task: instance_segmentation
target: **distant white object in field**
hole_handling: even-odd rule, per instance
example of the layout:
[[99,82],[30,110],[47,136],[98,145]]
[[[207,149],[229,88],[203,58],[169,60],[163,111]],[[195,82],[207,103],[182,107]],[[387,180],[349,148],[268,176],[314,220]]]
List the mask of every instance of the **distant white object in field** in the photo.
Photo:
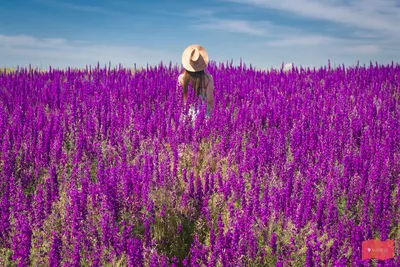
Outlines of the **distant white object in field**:
[[[267,71],[266,72],[274,70],[278,71],[281,70],[282,66],[282,65],[278,66],[272,66],[268,69],[266,68],[262,68],[259,70],[263,71]],[[288,71],[292,69],[292,67],[293,63],[286,63],[285,65],[284,63],[283,71]]]
[[292,64],[294,63],[286,63],[284,66],[283,70],[286,71],[288,71],[292,69]]

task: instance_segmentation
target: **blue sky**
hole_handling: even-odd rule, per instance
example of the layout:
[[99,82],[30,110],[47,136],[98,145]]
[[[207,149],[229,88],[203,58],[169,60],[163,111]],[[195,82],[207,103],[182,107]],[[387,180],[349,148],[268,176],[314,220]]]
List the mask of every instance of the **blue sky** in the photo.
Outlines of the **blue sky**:
[[400,54],[400,0],[252,0],[158,1],[99,0],[95,1],[83,0],[33,0],[29,1],[17,0],[0,0],[0,66],[25,66],[30,64],[44,68],[52,67],[83,67],[87,65],[95,65],[98,61],[103,65],[111,61],[112,65],[121,64],[126,67],[133,67],[134,62],[139,66],[164,62],[180,63],[181,54],[185,47],[195,43],[203,45],[208,52],[210,59],[219,62],[224,62],[232,60],[237,64],[241,57],[244,62],[259,68],[280,67],[282,62],[305,66],[315,66],[326,65],[329,59],[334,64],[354,65],[359,60],[361,64],[367,64],[371,61],[387,64],[392,61],[399,62]]

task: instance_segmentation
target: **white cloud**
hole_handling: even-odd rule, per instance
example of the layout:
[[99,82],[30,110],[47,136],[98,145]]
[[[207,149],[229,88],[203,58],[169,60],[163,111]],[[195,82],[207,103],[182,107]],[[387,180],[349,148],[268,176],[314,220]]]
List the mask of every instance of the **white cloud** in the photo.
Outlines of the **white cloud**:
[[265,35],[266,33],[265,29],[259,26],[250,23],[250,22],[243,20],[238,20],[218,19],[209,19],[208,22],[197,25],[196,26],[196,27],[204,29],[208,29],[221,30],[232,32],[241,33],[252,35],[261,36]]
[[304,48],[301,47],[313,47],[321,49],[327,49],[327,48],[336,53],[342,54],[351,53],[361,54],[376,53],[383,49],[383,43],[378,43],[373,40],[364,40],[337,38],[329,36],[319,35],[291,36],[289,35],[283,37],[276,40],[265,42],[266,46],[278,48],[289,47],[300,50]]
[[346,4],[342,1],[322,0],[235,0],[225,0],[227,1],[252,5],[258,7],[272,9],[287,12],[299,16],[312,19],[322,20],[369,30],[383,31],[389,34],[399,34],[400,32],[400,9],[396,4],[396,0],[361,0],[351,1],[350,4]]
[[121,64],[125,66],[131,66],[135,63],[139,66],[145,66],[147,63],[152,64],[157,64],[161,61],[167,62],[172,61],[180,56],[166,51],[159,50],[155,51],[147,48],[131,46],[113,46],[97,44],[92,44],[80,41],[71,41],[61,38],[37,38],[33,36],[23,35],[17,35],[13,36],[5,35],[0,35],[0,58],[4,59],[0,62],[9,66],[21,66],[30,64],[38,66],[45,62],[45,67],[50,65],[54,67],[83,67],[86,65],[96,65],[98,61],[101,64],[108,64],[109,60],[114,65]]
[[108,10],[97,6],[84,5],[80,4],[74,4],[64,3],[60,3],[63,7],[75,10],[87,12],[92,13],[108,13]]
[[389,63],[393,59],[395,60],[400,52],[400,28],[396,25],[400,25],[400,9],[393,0],[374,1],[370,0],[358,0],[350,2],[343,0],[221,0],[245,4],[249,7],[253,6],[258,9],[262,8],[279,11],[282,15],[314,20],[317,25],[321,21],[331,22],[325,26],[325,30],[319,30],[309,25],[303,28],[301,24],[292,24],[292,27],[274,24],[270,21],[230,20],[211,16],[200,21],[201,28],[242,33],[259,37],[255,39],[248,36],[249,44],[244,45],[248,49],[239,52],[247,62],[251,62],[262,68],[266,66],[279,66],[283,62],[292,62],[306,66],[313,66],[326,65],[329,59],[334,64],[354,65],[359,61],[368,64],[377,61],[383,64]]
[[380,51],[381,50],[379,47],[379,46],[371,44],[367,44],[365,45],[359,45],[351,46],[343,48],[344,53],[345,52],[358,53],[362,54],[371,53],[376,53]]
[[0,45],[8,47],[13,47],[17,46],[18,47],[22,46],[25,47],[31,47],[40,48],[53,47],[62,46],[67,44],[66,40],[62,38],[47,38],[39,39],[32,36],[24,35],[17,35],[13,36],[1,35],[0,33]]
[[92,13],[104,15],[108,15],[123,16],[128,14],[109,9],[101,6],[96,3],[95,5],[91,4],[85,5],[84,4],[72,3],[66,1],[58,0],[32,0],[38,3],[48,5],[59,8],[64,10],[67,9],[73,10],[75,12]]
[[268,41],[265,43],[269,46],[276,47],[297,46],[306,46],[323,45],[330,44],[334,42],[338,42],[340,39],[328,36],[318,35],[293,36],[289,35],[282,38],[277,37],[279,38],[276,40]]

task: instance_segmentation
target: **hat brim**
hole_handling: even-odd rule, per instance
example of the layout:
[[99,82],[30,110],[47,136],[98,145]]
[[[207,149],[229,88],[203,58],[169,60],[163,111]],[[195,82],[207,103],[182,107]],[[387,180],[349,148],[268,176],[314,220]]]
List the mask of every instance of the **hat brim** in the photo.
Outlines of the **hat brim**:
[[[195,72],[204,70],[207,66],[209,61],[207,52],[202,46],[194,44],[187,47],[182,54],[182,64],[185,69],[192,72]],[[191,63],[190,59],[191,51],[195,48],[196,48],[200,51],[201,60],[196,64],[195,65]]]

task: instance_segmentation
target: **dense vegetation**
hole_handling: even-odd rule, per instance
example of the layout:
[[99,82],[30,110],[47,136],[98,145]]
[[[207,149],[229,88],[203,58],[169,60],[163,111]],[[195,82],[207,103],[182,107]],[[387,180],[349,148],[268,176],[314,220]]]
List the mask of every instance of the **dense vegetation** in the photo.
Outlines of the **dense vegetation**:
[[23,69],[0,73],[0,266],[9,266],[291,266],[372,266],[376,260],[361,261],[361,242],[368,239],[395,240],[395,258],[377,266],[400,266],[400,240],[400,65],[382,66],[378,65],[331,68],[259,71],[245,65],[217,64],[212,62],[207,70],[214,76],[216,107],[211,119],[205,119],[205,106],[193,123],[184,115],[194,100],[192,90],[187,106],[183,107],[181,92],[176,89],[176,81],[181,69],[175,66],[160,65],[134,72],[124,68],[88,68],[84,70],[54,70],[42,71]]

